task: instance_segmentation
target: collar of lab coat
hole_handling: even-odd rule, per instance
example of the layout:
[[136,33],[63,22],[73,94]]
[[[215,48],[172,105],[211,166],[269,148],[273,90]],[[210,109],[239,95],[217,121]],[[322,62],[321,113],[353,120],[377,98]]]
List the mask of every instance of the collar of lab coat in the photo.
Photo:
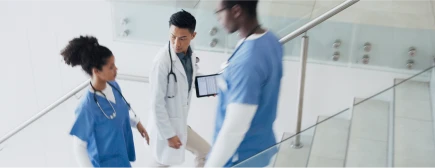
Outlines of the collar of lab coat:
[[[187,84],[187,76],[185,72],[184,68],[179,58],[176,54],[172,47],[172,45],[173,44],[169,43],[165,46],[166,50],[167,50],[169,44],[170,51],[172,56],[172,62],[174,67],[174,71],[179,71],[182,75],[184,79],[186,82]],[[191,55],[192,67],[193,71],[192,78],[194,79],[192,79],[194,82],[196,75],[197,71],[196,62],[196,55],[191,45],[192,54]],[[194,83],[191,85],[194,86]],[[166,56],[169,57],[169,55]]]
[[185,71],[183,66],[180,60],[176,54],[172,46],[173,45],[169,43],[170,47],[169,47],[171,54],[172,59],[172,63],[174,67],[174,69],[175,69],[180,72],[185,79],[187,79]]

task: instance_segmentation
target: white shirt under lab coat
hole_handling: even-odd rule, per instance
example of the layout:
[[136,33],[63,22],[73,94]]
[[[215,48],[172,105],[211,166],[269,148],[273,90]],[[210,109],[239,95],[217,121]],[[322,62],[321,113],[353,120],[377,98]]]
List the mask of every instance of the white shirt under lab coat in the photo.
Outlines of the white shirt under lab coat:
[[[193,89],[193,83],[191,91],[189,91],[187,77],[182,64],[172,47],[169,47],[172,55],[172,61],[169,57],[168,44],[162,48],[156,56],[154,61],[152,70],[149,76],[151,89],[150,102],[151,108],[149,121],[147,126],[147,130],[149,134],[150,142],[149,146],[151,150],[152,155],[156,162],[166,165],[176,165],[184,162],[185,154],[185,150],[187,139],[187,122],[188,112],[190,107],[191,93]],[[175,136],[178,136],[182,144],[182,145],[179,149],[175,149],[168,146],[168,139]],[[173,71],[175,74],[177,82],[172,81],[168,84],[168,77],[171,67],[171,62],[173,62]],[[195,79],[197,69],[195,65],[196,59],[195,53],[192,53],[192,64],[193,71],[192,78]],[[175,97],[169,99],[167,93],[168,90],[175,90]]]

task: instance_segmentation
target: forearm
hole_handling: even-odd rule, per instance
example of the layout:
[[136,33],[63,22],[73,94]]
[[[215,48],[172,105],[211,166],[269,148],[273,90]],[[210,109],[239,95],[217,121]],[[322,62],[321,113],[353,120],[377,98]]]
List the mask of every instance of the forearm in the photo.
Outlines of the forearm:
[[140,121],[140,118],[136,115],[134,113],[130,113],[130,124],[132,128],[133,126],[135,129]]
[[79,137],[73,136],[73,143],[74,153],[76,157],[76,159],[80,167],[93,167],[93,166],[89,158],[87,151],[87,143],[78,138]]
[[227,108],[227,112],[224,123],[212,148],[212,150],[207,160],[206,167],[223,167],[232,157],[243,140],[246,134],[250,127],[253,118],[257,109],[257,105],[234,104],[230,104]]

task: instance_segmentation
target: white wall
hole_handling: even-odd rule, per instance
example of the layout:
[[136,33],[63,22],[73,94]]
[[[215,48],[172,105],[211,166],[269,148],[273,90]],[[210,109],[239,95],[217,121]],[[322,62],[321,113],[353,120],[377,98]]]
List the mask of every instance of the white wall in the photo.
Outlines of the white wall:
[[[106,1],[22,2],[0,1],[0,19],[2,23],[0,27],[0,57],[3,63],[0,69],[6,77],[1,84],[3,95],[0,99],[2,110],[0,120],[0,136],[4,134],[39,111],[82,82],[88,77],[78,68],[71,68],[66,66],[59,55],[60,50],[67,44],[68,40],[83,34],[89,34],[98,37],[100,44],[105,45],[113,51],[120,73],[147,76],[154,55],[161,46],[116,42],[112,40],[111,13],[110,3]],[[390,72],[316,64],[309,64],[307,68],[306,91],[304,111],[303,129],[314,124],[318,115],[330,115],[350,106],[353,97],[366,97],[392,85],[394,78],[408,77],[409,75]],[[75,166],[71,148],[71,141],[68,133],[73,121],[73,111],[77,103],[78,99],[74,97],[69,100],[7,142],[5,148],[0,153],[0,166]],[[298,63],[293,61],[284,61],[285,69],[279,107],[279,113],[276,125],[276,132],[294,132],[297,112]],[[193,99],[189,121],[190,125],[210,142],[212,137],[216,103],[216,98]],[[143,122],[147,122],[148,98],[148,88],[147,84],[123,81],[119,81],[127,99],[132,103],[136,111],[141,117]],[[201,61],[200,66],[203,73],[212,73],[217,71],[221,63],[228,57],[224,54],[209,52],[197,51]],[[138,159],[134,166],[144,166],[150,157],[139,136],[135,133]],[[185,165],[192,165],[191,154]],[[382,99],[390,100],[391,96],[385,95]]]

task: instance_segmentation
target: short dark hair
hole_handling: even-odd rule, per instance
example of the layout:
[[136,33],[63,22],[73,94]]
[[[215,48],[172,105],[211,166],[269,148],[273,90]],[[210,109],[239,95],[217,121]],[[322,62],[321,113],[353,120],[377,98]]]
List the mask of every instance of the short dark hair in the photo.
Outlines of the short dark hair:
[[238,5],[244,10],[245,10],[248,15],[252,18],[257,17],[257,8],[258,0],[223,0],[223,5],[228,8],[232,8],[233,6]]
[[101,70],[104,65],[106,65],[108,59],[113,55],[111,51],[106,47],[102,46],[98,44],[98,40],[94,37],[90,36],[80,36],[80,37],[72,39],[65,48],[60,52],[63,57],[65,63],[73,67],[81,64],[82,69],[88,74],[92,76],[92,68],[96,68]]
[[195,17],[188,12],[184,10],[178,12],[173,14],[170,18],[169,22],[169,26],[173,25],[179,28],[183,28],[188,29],[191,33],[195,32],[196,25],[196,21]]

